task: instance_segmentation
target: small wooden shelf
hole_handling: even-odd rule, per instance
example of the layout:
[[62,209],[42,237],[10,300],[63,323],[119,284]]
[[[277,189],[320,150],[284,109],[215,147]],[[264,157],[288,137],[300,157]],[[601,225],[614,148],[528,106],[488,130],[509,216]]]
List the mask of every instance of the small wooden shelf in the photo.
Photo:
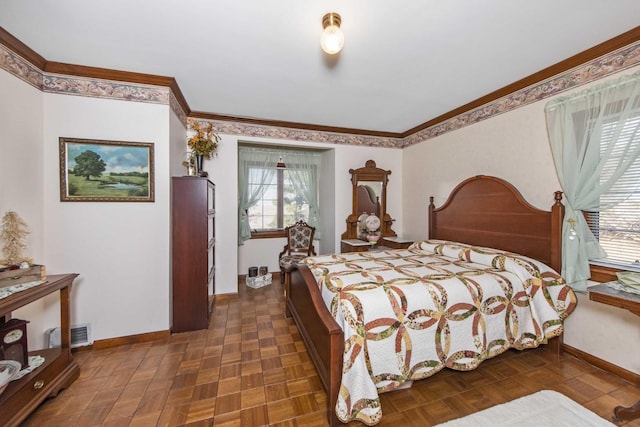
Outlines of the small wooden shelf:
[[30,373],[19,379],[11,382],[0,396],[0,425],[7,427],[17,426],[48,397],[54,397],[64,388],[68,387],[79,375],[79,365],[73,360],[70,348],[70,291],[72,283],[77,274],[49,275],[46,283],[17,293],[0,300],[0,316],[4,322],[11,318],[11,312],[25,305],[38,300],[59,290],[60,308],[61,348],[35,350],[28,353],[30,356],[39,355],[45,358],[43,364]]
[[626,309],[639,316],[640,316],[640,296],[632,293],[621,291],[611,287],[606,284],[601,284],[599,285],[588,287],[589,299],[593,301],[621,308]]

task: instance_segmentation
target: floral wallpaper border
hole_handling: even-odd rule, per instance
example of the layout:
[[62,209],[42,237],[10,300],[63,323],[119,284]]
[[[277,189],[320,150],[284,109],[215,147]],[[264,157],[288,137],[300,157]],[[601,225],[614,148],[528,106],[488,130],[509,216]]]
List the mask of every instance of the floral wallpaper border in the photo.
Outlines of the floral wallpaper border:
[[50,93],[59,93],[71,95],[77,95],[98,98],[116,99],[169,105],[169,87],[148,86],[139,84],[131,84],[100,79],[48,74],[44,73],[42,81],[42,91]]
[[402,148],[418,143],[481,121],[513,110],[518,108],[559,94],[570,89],[589,83],[640,64],[640,41],[581,65],[551,78],[515,92],[504,97],[425,129],[404,138]]
[[[640,41],[630,45],[543,81],[422,130],[404,138],[396,138],[296,129],[272,126],[248,124],[230,121],[200,120],[205,122],[210,121],[218,133],[243,136],[350,145],[393,148],[402,148],[419,143],[512,110],[556,95],[568,90],[594,81],[640,64]],[[167,87],[139,84],[133,84],[114,81],[45,73],[0,43],[0,68],[44,92],[162,104],[168,105],[186,127],[187,123],[187,116],[171,90]]]
[[0,68],[19,78],[27,83],[44,92],[100,98],[113,99],[169,105],[186,127],[187,117],[171,90],[167,87],[151,85],[137,84],[101,79],[97,79],[48,73],[44,72],[1,44],[0,45]]
[[17,77],[38,89],[42,90],[42,86],[43,74],[41,70],[30,63],[1,44],[0,45],[0,68]]
[[398,138],[380,137],[357,134],[336,133],[323,131],[298,129],[271,126],[247,124],[229,121],[220,121],[201,119],[197,119],[202,122],[211,122],[216,132],[220,134],[226,134],[264,138],[283,139],[299,141],[339,144],[357,145],[362,146],[390,148],[400,148],[402,139]]

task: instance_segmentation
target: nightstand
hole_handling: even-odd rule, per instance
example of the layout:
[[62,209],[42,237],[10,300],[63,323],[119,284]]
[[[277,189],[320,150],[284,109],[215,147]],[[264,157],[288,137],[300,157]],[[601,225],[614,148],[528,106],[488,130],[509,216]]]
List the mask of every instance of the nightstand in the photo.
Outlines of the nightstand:
[[[373,246],[368,242],[362,240],[356,239],[345,239],[341,241],[341,253],[354,252],[381,251],[396,249],[398,249],[401,247],[395,247],[388,245],[386,240],[381,239],[377,245]],[[380,244],[381,241],[385,244]]]
[[368,251],[370,246],[371,246],[369,242],[363,240],[357,239],[342,239],[341,242],[341,253],[354,252],[363,252]]
[[382,238],[380,243],[385,246],[395,249],[407,249],[410,245],[414,243],[414,240],[410,239],[406,239],[401,237],[386,237]]

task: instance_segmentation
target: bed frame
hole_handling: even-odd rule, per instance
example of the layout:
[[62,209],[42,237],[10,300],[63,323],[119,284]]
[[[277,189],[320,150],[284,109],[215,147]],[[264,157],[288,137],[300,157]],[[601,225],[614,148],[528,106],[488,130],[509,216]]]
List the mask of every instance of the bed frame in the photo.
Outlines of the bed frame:
[[[516,188],[506,181],[495,177],[479,175],[465,180],[454,189],[446,202],[436,209],[431,196],[429,208],[429,238],[454,241],[473,245],[497,248],[531,257],[540,261],[560,272],[561,263],[561,229],[565,207],[561,204],[562,192],[555,192],[554,203],[550,211],[539,210],[525,201]],[[291,269],[291,279],[286,286],[286,315],[293,318],[314,363],[328,396],[327,416],[331,426],[343,425],[336,416],[334,410],[340,388],[344,347],[343,333],[324,304],[316,281],[308,267],[299,264]],[[554,351],[561,352],[561,337],[552,340]]]

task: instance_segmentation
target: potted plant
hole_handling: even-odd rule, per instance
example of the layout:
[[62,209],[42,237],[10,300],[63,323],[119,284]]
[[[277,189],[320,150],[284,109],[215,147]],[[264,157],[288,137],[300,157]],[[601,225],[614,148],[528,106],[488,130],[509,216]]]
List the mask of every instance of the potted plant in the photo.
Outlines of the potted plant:
[[188,139],[188,146],[196,160],[196,170],[199,175],[203,176],[207,176],[207,173],[202,170],[202,163],[204,158],[209,159],[216,156],[220,141],[220,136],[213,131],[213,127],[211,123],[204,125],[196,120],[189,119],[190,126],[197,132]]

